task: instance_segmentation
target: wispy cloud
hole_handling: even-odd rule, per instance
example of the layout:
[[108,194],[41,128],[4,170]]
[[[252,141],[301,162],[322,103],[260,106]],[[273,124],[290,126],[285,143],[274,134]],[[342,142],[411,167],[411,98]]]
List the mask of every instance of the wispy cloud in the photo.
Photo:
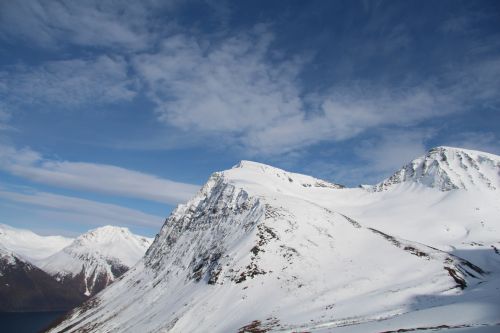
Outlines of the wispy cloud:
[[374,128],[385,126],[401,128],[418,125],[424,121],[467,111],[475,104],[498,104],[498,95],[494,88],[500,84],[500,67],[497,59],[479,63],[414,82],[394,85],[359,82],[339,84],[314,94],[307,94],[299,75],[310,58],[304,56],[285,59],[274,59],[272,50],[273,36],[266,26],[259,25],[252,32],[230,37],[207,45],[184,35],[179,35],[163,40],[161,51],[136,56],[133,61],[134,67],[146,84],[150,96],[157,106],[156,110],[159,120],[181,130],[200,135],[215,135],[224,141],[244,148],[247,152],[266,155],[283,154],[325,141],[340,141],[352,138]]
[[11,113],[7,111],[7,110],[3,104],[4,103],[0,102],[0,132],[12,129],[10,125],[8,124],[11,118]]
[[364,142],[355,149],[355,153],[362,161],[367,173],[373,178],[380,180],[389,176],[394,172],[412,160],[426,153],[426,146],[425,141],[430,138],[432,134],[430,131],[418,130],[409,131],[393,130],[386,130],[381,137]]
[[[350,158],[342,158],[340,163],[335,163],[340,159],[331,157],[332,161],[318,160],[308,165],[307,171],[320,177],[351,186],[359,185],[359,180],[363,179],[365,184],[375,184],[392,175],[393,173],[412,160],[424,154],[427,150],[427,142],[435,133],[431,130],[396,130],[388,128],[384,128],[379,135],[359,142],[353,147]],[[335,151],[329,155],[335,156]]]
[[151,40],[148,30],[148,20],[151,15],[151,10],[175,1],[162,2],[150,1],[86,1],[82,2],[66,1],[41,1],[35,0],[26,2],[8,1],[2,1],[0,5],[0,34],[5,38],[21,38],[37,44],[42,47],[57,48],[62,45],[71,44],[86,46],[96,46],[106,48],[118,48],[126,50],[135,50],[144,48]]
[[499,146],[500,139],[494,133],[488,132],[477,132],[467,131],[453,134],[449,138],[445,140],[445,144],[449,146],[461,147],[466,149],[481,150],[486,152],[500,155],[500,144]]
[[55,109],[73,107],[84,105],[94,105],[131,100],[136,95],[135,86],[136,82],[128,77],[127,70],[127,64],[122,57],[111,57],[103,55],[93,59],[77,59],[45,62],[43,65],[32,67],[21,64],[0,72],[0,81],[5,82],[0,88],[0,94],[3,95],[4,103],[9,103],[14,106],[31,104],[36,106],[45,105]]
[[355,137],[368,130],[378,127],[391,125],[396,126],[409,126],[417,124],[424,120],[441,116],[457,111],[457,106],[453,101],[448,101],[449,96],[441,95],[433,91],[432,86],[421,86],[390,89],[386,87],[360,87],[352,86],[348,88],[338,88],[319,97],[318,108],[311,116],[305,110],[293,117],[288,117],[277,124],[250,134],[250,141],[254,149],[262,147],[269,152],[287,151],[308,146],[325,140],[341,141]]
[[175,204],[186,201],[194,195],[199,187],[195,185],[177,182],[152,175],[115,166],[111,165],[91,163],[62,161],[46,159],[38,153],[29,149],[18,150],[8,146],[0,146],[0,168],[5,171],[17,176],[36,182],[64,188],[84,190],[92,192],[109,194],[155,201],[163,203]]
[[273,66],[265,61],[272,37],[263,26],[258,26],[252,33],[227,38],[212,44],[205,44],[184,35],[177,35],[164,40],[160,51],[141,55],[134,59],[134,66],[141,77],[147,84],[149,95],[157,105],[157,113],[160,120],[183,130],[222,133],[238,136],[250,131],[263,128],[286,117],[298,114],[302,106],[294,81],[299,69],[297,65],[298,60],[289,62],[285,61]]
[[[500,102],[497,88],[500,84],[500,61],[497,56],[482,57],[465,62],[447,62],[445,66],[435,66],[431,75],[421,75],[412,67],[407,77],[398,71],[397,80],[383,80],[374,75],[364,81],[331,80],[312,94],[303,75],[316,60],[316,54],[306,51],[290,54],[279,48],[277,30],[272,25],[256,23],[251,29],[227,29],[227,22],[205,32],[179,25],[156,21],[155,13],[174,7],[177,1],[162,3],[154,1],[138,2],[91,1],[78,3],[62,1],[45,2],[33,1],[28,3],[5,2],[0,9],[0,33],[3,38],[24,38],[52,45],[60,42],[80,46],[86,51],[78,54],[102,54],[93,58],[52,61],[36,66],[21,65],[0,73],[0,92],[10,104],[44,104],[51,108],[85,105],[93,106],[130,100],[142,92],[153,103],[157,120],[163,124],[168,135],[168,142],[146,138],[145,143],[137,142],[127,146],[170,147],[188,141],[200,146],[209,145],[240,148],[245,155],[282,156],[324,142],[334,143],[354,138],[376,128],[392,127],[400,130],[421,126],[424,122],[481,107],[497,107]],[[340,64],[324,65],[339,74],[344,66],[352,69],[358,63],[369,73],[375,58],[387,65],[402,50],[401,56],[410,62],[415,58],[407,56],[416,46],[411,27],[398,19],[405,6],[385,6],[377,4],[364,6],[368,14],[366,24],[358,27],[349,20],[343,23],[349,32],[337,41]],[[438,21],[442,34],[461,32],[482,15],[456,16],[445,22]],[[480,38],[479,46],[493,44],[489,39]],[[228,17],[232,13],[224,11],[221,15]],[[349,49],[347,58],[342,48]]]
[[104,225],[109,224],[118,225],[159,227],[163,221],[162,217],[152,215],[136,210],[112,204],[98,202],[85,199],[43,192],[22,193],[5,190],[0,188],[0,198],[10,201],[38,207],[45,209],[45,213],[50,213],[69,222],[79,222],[77,223]]

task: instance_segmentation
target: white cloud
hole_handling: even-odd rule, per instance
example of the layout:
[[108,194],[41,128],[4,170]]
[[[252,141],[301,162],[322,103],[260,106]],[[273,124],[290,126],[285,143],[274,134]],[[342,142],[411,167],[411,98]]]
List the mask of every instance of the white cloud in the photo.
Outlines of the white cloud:
[[374,175],[378,176],[387,177],[394,172],[412,160],[420,156],[425,154],[426,150],[425,140],[429,138],[432,132],[427,131],[394,131],[386,130],[380,138],[370,141],[365,142],[355,149],[355,153],[365,162],[367,162],[368,171]]
[[163,218],[145,213],[140,211],[112,204],[96,202],[91,200],[43,192],[25,193],[14,192],[0,189],[0,198],[10,201],[40,207],[45,209],[56,217],[56,215],[70,222],[79,222],[87,224],[96,224],[107,225],[105,224],[136,226],[146,226],[157,227],[162,225]]
[[473,64],[457,71],[453,78],[456,83],[451,89],[454,96],[458,98],[460,102],[465,103],[471,107],[499,107],[500,100],[500,96],[498,88],[500,85],[500,57],[496,57],[485,61]]
[[9,124],[9,122],[11,118],[11,114],[7,110],[2,102],[0,102],[0,132],[7,130],[12,130],[12,128]]
[[370,129],[386,125],[406,126],[415,125],[421,121],[457,111],[459,107],[448,101],[448,96],[441,96],[432,92],[432,88],[422,87],[414,87],[396,90],[392,90],[385,88],[368,88],[353,87],[337,89],[321,97],[319,111],[309,117],[303,109],[300,114],[293,117],[289,117],[274,125],[249,134],[248,145],[253,149],[271,153],[284,152],[308,146],[326,140],[340,141],[352,138]]
[[219,43],[205,45],[192,38],[181,35],[174,36],[163,41],[161,52],[141,55],[134,59],[135,67],[141,77],[146,81],[150,91],[150,95],[157,104],[159,119],[184,130],[219,132],[229,133],[236,135],[268,126],[284,117],[296,115],[300,110],[302,103],[298,95],[297,88],[293,82],[298,68],[295,63],[286,62],[272,67],[265,60],[272,36],[258,28],[261,35],[257,40],[248,35],[229,38]]
[[454,134],[446,140],[443,145],[451,146],[469,149],[482,151],[495,154],[500,155],[500,147],[499,143],[500,141],[497,136],[493,133],[489,132],[462,132]]
[[[113,57],[102,55],[96,59],[55,61],[36,67],[20,66],[13,71],[0,73],[0,91],[10,103],[45,103],[51,107],[89,105],[132,100],[141,86],[155,105],[157,118],[168,126],[169,143],[152,144],[149,137],[145,144],[135,142],[129,146],[171,146],[176,132],[191,136],[190,142],[242,147],[250,155],[283,155],[326,141],[340,141],[352,138],[378,127],[391,126],[401,129],[457,112],[462,112],[478,105],[488,107],[499,102],[497,88],[500,83],[500,60],[494,59],[449,69],[447,74],[397,86],[384,84],[336,82],[334,87],[310,94],[300,76],[310,57],[290,56],[275,48],[270,26],[258,25],[246,32],[217,31],[214,35],[189,33],[180,26],[175,29],[155,24],[154,15],[161,5],[154,1],[139,2],[93,1],[88,2],[34,1],[30,2],[4,2],[0,8],[0,32],[5,37],[20,36],[52,45],[62,42],[101,48],[112,48],[127,55]],[[378,40],[360,42],[353,50],[360,54],[394,54],[396,50],[408,48],[410,43],[408,30],[402,25],[391,26],[382,46]],[[462,23],[453,21],[447,29],[456,30]],[[372,22],[369,26],[385,22]],[[174,30],[183,32],[174,35]]]
[[273,59],[273,36],[265,26],[257,26],[253,31],[210,43],[206,43],[184,35],[176,35],[164,40],[158,52],[144,53],[133,58],[133,66],[146,85],[150,97],[156,104],[156,109],[159,120],[169,125],[198,137],[210,135],[220,142],[241,147],[252,154],[279,155],[298,150],[323,141],[340,141],[355,137],[377,127],[392,126],[400,129],[418,125],[424,121],[468,110],[473,103],[498,103],[498,95],[494,89],[500,82],[500,67],[496,60],[470,66],[459,71],[454,70],[440,77],[432,77],[416,83],[393,86],[359,83],[339,84],[325,91],[307,95],[299,76],[308,58],[296,58],[291,60]]
[[35,182],[46,184],[63,188],[76,189],[155,201],[163,203],[175,204],[186,201],[194,195],[200,186],[177,182],[152,175],[115,166],[111,165],[79,162],[60,161],[43,158],[39,153],[29,149],[18,150],[8,146],[0,146],[0,168],[14,175],[28,179]]
[[26,39],[43,47],[56,48],[67,43],[85,46],[114,47],[133,50],[141,49],[147,46],[151,41],[151,37],[148,31],[151,12],[147,11],[156,9],[156,1],[67,1],[63,0],[49,1],[33,0],[31,1],[1,1],[0,6],[0,31],[4,38],[12,37]]
[[6,111],[1,108],[1,104],[0,107],[0,123],[2,123],[8,121],[10,118],[10,114]]
[[16,66],[8,71],[0,72],[0,80],[6,82],[0,89],[0,93],[4,95],[4,101],[15,105],[24,104],[48,104],[51,108],[66,107],[73,107],[81,105],[94,105],[102,103],[108,103],[131,100],[136,94],[134,86],[136,82],[128,77],[127,70],[127,64],[123,58],[117,57],[100,56],[94,59],[84,60],[80,59],[45,62],[42,66],[32,67],[21,65]]
[[317,176],[350,186],[358,186],[361,179],[366,184],[375,184],[390,176],[395,172],[412,160],[426,153],[427,149],[426,141],[434,135],[434,131],[424,130],[392,130],[385,127],[378,136],[374,136],[368,140],[364,140],[353,145],[351,152],[347,156],[344,154],[338,157],[335,151],[328,152],[329,160],[322,159],[314,161],[308,164],[306,171]]

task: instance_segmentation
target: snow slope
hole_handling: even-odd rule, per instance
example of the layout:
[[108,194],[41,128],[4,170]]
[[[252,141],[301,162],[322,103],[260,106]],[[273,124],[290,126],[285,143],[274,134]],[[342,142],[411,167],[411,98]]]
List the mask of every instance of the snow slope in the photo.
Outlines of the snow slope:
[[128,229],[108,226],[92,230],[75,239],[58,236],[40,236],[30,231],[16,228],[5,225],[0,225],[0,296],[1,301],[0,311],[38,311],[70,309],[81,303],[91,295],[103,289],[137,262],[143,255],[153,240],[132,234]]
[[140,259],[151,244],[152,239],[133,234],[126,228],[110,226],[104,226],[90,231],[78,237],[70,244],[51,256],[38,261],[38,265],[45,271],[56,277],[60,281],[64,283],[74,283],[77,279],[77,287],[86,295],[91,295],[103,289],[126,271]]
[[2,245],[6,248],[29,261],[34,262],[38,260],[49,256],[59,251],[63,248],[71,243],[74,239],[60,236],[41,236],[36,234],[31,231],[22,229],[14,228],[4,224],[0,224],[0,245]]
[[[0,260],[6,265],[14,265],[16,261],[16,258],[14,254],[6,248],[0,244]],[[1,271],[0,274],[1,275],[2,275]]]
[[498,156],[454,148],[439,147],[400,170],[394,176],[372,188],[349,189],[303,175],[291,173],[258,163],[244,161],[233,169],[213,174],[197,195],[172,213],[142,260],[109,288],[70,313],[62,323],[49,332],[203,332],[328,331],[365,332],[420,328],[430,330],[443,325],[459,330],[471,328],[493,329],[500,321],[500,250],[500,165]]
[[430,150],[427,155],[417,158],[408,164],[389,178],[380,183],[375,186],[375,190],[383,190],[392,185],[404,182],[415,182],[431,187],[437,188],[442,191],[448,191],[454,189],[485,189],[494,190],[500,188],[500,179],[499,174],[500,164],[500,160],[498,156],[487,153],[469,150],[442,146]]

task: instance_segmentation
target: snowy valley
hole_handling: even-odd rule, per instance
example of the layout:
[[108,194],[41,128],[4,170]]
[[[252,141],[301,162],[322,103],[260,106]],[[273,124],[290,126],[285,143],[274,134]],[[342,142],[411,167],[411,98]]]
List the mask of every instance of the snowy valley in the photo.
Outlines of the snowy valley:
[[367,332],[447,331],[456,332],[499,332],[500,321],[500,156],[452,147],[438,147],[411,162],[393,175],[376,185],[348,188],[304,175],[289,172],[259,163],[244,161],[229,170],[214,173],[195,197],[172,213],[141,260],[105,290],[71,312],[49,332]]

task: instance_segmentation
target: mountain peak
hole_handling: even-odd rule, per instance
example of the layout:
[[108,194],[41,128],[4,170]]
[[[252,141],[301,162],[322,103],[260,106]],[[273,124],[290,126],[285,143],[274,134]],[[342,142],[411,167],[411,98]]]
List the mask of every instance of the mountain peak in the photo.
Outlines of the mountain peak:
[[482,189],[495,190],[500,188],[500,156],[484,152],[460,148],[444,146],[439,146],[429,150],[426,155],[417,158],[412,161],[399,170],[394,174],[380,183],[374,186],[375,191],[381,191],[386,189],[393,185],[403,183],[415,183],[445,191],[457,189]]
[[286,188],[298,186],[300,188],[326,188],[339,189],[344,187],[344,186],[310,176],[302,174],[286,171],[282,169],[254,161],[242,160],[232,168],[221,173],[226,177],[226,178],[238,183],[242,183],[246,185],[257,182],[261,185],[270,186],[274,188]]
[[[484,271],[470,262],[438,249],[449,245],[448,240],[453,239],[453,244],[464,244],[464,235],[478,242],[475,234],[486,235],[496,242],[496,229],[489,229],[489,220],[477,217],[472,230],[469,215],[457,213],[447,207],[457,207],[458,213],[471,212],[474,202],[453,201],[446,206],[433,205],[434,201],[415,200],[413,193],[391,196],[381,196],[358,189],[346,190],[332,190],[315,178],[248,161],[242,161],[235,168],[214,174],[193,199],[177,208],[166,221],[144,258],[120,280],[95,297],[92,306],[85,306],[70,314],[53,332],[99,331],[154,332],[164,331],[187,332],[307,331],[334,330],[347,322],[366,323],[410,308],[419,309],[436,304],[428,299],[450,299],[466,288],[472,288],[485,281]],[[442,159],[438,149],[414,162],[417,166],[427,161],[437,170],[447,161],[453,170],[463,152],[449,153],[446,148]],[[406,229],[416,239],[410,240],[397,234]],[[442,196],[436,190],[428,196],[441,203]],[[414,216],[425,208],[428,215],[423,219]],[[496,254],[485,244],[480,245],[492,256]],[[476,200],[475,193],[463,193]],[[229,306],[235,315],[227,316]],[[422,241],[432,240],[428,247]],[[484,214],[482,209],[472,213]],[[428,170],[422,174],[434,174]]]
[[40,267],[47,272],[63,281],[70,279],[83,280],[82,292],[87,296],[99,291],[113,281],[136,263],[143,255],[151,243],[152,239],[131,233],[128,228],[111,226],[103,226],[89,231],[76,238],[72,243],[53,255],[40,261]]
[[128,266],[133,265],[149,246],[153,239],[133,234],[128,228],[107,225],[90,230],[76,238],[74,242],[63,250],[69,253],[97,253],[109,258],[118,258]]
[[124,227],[120,227],[108,225],[104,226],[89,230],[89,231],[79,236],[77,239],[83,239],[97,241],[97,242],[102,241],[108,241],[113,238],[120,237],[128,237],[133,235],[128,228]]
[[289,173],[291,172],[289,172],[284,170],[273,166],[258,162],[247,160],[241,160],[241,161],[230,169],[225,172],[235,170],[237,171],[242,169],[260,173],[270,174]]
[[247,160],[241,160],[239,163],[232,167],[232,169],[241,168],[248,168],[265,167],[271,167],[271,166],[258,162]]

